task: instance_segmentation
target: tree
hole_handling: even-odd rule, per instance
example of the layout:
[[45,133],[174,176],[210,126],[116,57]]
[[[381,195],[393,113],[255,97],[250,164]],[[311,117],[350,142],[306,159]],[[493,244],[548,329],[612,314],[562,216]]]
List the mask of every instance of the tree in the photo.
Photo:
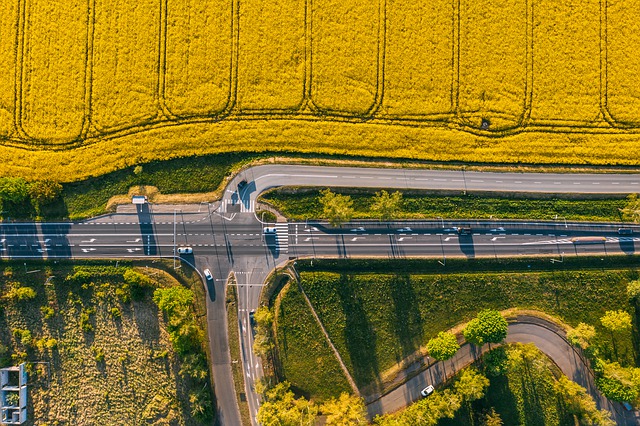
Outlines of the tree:
[[508,357],[505,346],[500,346],[500,347],[493,349],[487,353],[483,357],[483,362],[485,370],[485,373],[491,376],[497,376],[502,375],[507,373],[509,368],[509,362]]
[[254,313],[253,318],[256,323],[256,330],[253,347],[254,352],[259,355],[267,355],[275,346],[272,336],[273,313],[266,307],[264,306],[257,309]]
[[260,424],[264,426],[297,426],[314,425],[318,410],[317,406],[311,402],[303,398],[296,399],[292,391],[288,382],[281,382],[265,393],[265,400],[259,409],[257,419]]
[[338,226],[350,220],[353,216],[353,202],[350,196],[346,195],[335,194],[330,189],[326,189],[319,192],[323,195],[322,196],[319,201],[323,208],[323,215],[329,222],[333,226]]
[[194,301],[194,295],[192,291],[179,285],[167,288],[159,288],[154,291],[153,300],[158,305],[159,309],[166,313],[168,317],[176,316],[181,316],[186,312],[187,308]]
[[631,301],[636,303],[640,302],[640,280],[636,280],[631,282],[627,285],[627,294],[630,300]]
[[387,221],[393,219],[397,214],[400,209],[400,207],[402,200],[402,193],[396,191],[391,194],[384,190],[376,192],[373,200],[372,211],[376,212],[381,221]]
[[474,368],[465,368],[460,374],[457,380],[454,384],[454,389],[463,401],[470,402],[479,399],[483,397],[486,389],[489,385],[489,379],[488,379]]
[[47,204],[59,197],[63,189],[62,185],[57,182],[49,180],[33,181],[29,186],[29,194],[37,214],[40,215],[42,206]]
[[587,394],[586,389],[562,375],[554,385],[555,390],[568,413],[573,415],[578,420],[580,424],[589,424],[603,426],[612,426],[616,424],[611,420],[609,411],[603,410],[598,410],[595,402],[591,396]]
[[582,349],[586,349],[589,347],[590,343],[596,334],[595,328],[593,326],[580,322],[578,326],[571,330],[567,334],[567,338],[573,345],[581,347]]
[[619,332],[623,331],[628,330],[632,327],[632,321],[631,316],[628,312],[621,310],[616,311],[606,311],[604,316],[600,319],[603,326],[612,332]]
[[480,426],[502,426],[503,424],[500,414],[495,411],[495,408],[492,407],[489,411],[483,413],[480,419]]
[[350,395],[344,391],[338,399],[333,398],[324,403],[321,408],[321,412],[326,416],[326,425],[345,426],[356,425],[360,424],[364,425],[368,424],[367,413],[363,399],[355,395]]
[[15,204],[21,204],[29,197],[29,187],[26,181],[22,178],[15,178],[5,177],[0,179],[0,197],[3,201]]
[[480,312],[477,317],[469,322],[463,331],[464,338],[474,345],[481,346],[486,343],[498,343],[506,338],[508,327],[508,323],[498,311],[488,309]]
[[439,332],[437,337],[433,338],[428,341],[426,346],[430,356],[436,360],[443,361],[452,358],[460,347],[454,334],[449,332]]
[[630,220],[637,223],[640,219],[640,199],[637,194],[630,194],[627,198],[628,201],[626,207],[620,210],[623,215],[623,219]]

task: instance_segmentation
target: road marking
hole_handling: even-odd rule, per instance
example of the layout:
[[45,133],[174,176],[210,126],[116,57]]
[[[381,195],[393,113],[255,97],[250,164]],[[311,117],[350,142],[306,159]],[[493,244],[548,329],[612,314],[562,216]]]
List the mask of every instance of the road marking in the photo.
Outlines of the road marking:
[[350,240],[353,241],[351,242],[356,241],[360,238],[365,239],[365,237],[354,237]]
[[95,239],[97,238],[92,238],[92,239],[85,241],[81,241],[81,243],[92,243],[97,240]]
[[507,237],[496,236],[492,238],[491,241],[497,241],[497,239],[503,239]]

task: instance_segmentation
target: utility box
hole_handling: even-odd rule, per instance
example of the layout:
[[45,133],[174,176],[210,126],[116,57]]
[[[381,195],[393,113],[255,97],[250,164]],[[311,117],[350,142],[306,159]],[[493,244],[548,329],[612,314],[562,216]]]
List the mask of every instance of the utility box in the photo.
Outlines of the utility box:
[[27,422],[27,375],[24,362],[16,367],[11,367],[0,369],[0,424],[7,425],[19,425]]
[[134,195],[132,198],[132,203],[137,205],[138,204],[145,204],[149,201],[148,200],[147,196],[141,195]]

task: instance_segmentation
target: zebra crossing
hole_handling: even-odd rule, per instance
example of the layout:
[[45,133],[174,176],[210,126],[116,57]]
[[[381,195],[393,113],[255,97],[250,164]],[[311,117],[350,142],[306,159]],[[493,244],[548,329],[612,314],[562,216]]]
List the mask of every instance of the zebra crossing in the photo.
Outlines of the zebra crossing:
[[288,223],[284,222],[285,223],[276,223],[275,227],[276,229],[276,245],[280,252],[288,252],[288,246],[289,236],[288,227]]
[[255,211],[255,200],[250,200],[248,204],[243,201],[236,201],[229,199],[225,199],[221,204],[219,210],[220,213],[235,213],[239,212],[244,213],[251,213]]

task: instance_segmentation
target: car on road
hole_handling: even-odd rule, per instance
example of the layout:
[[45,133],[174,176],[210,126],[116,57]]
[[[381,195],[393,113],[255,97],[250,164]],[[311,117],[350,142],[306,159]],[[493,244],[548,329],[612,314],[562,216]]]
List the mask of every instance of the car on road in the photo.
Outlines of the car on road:
[[426,397],[433,393],[435,389],[432,385],[429,385],[420,392],[423,397]]
[[469,227],[458,227],[457,229],[457,233],[461,235],[469,235],[472,233],[472,229]]
[[410,232],[413,230],[409,227],[403,227],[405,228],[401,228],[396,231],[398,232]]
[[619,228],[618,230],[618,234],[621,235],[632,235],[633,233],[633,229],[629,228]]
[[180,254],[191,254],[193,253],[193,249],[190,247],[178,247],[177,249],[177,253]]
[[208,281],[212,281],[213,280],[213,276],[210,270],[205,268],[203,272],[205,277]]
[[263,233],[266,234],[275,234],[277,232],[275,227],[264,227],[263,229]]
[[353,232],[364,232],[367,230],[363,227],[356,227],[358,228],[354,228],[349,231]]

